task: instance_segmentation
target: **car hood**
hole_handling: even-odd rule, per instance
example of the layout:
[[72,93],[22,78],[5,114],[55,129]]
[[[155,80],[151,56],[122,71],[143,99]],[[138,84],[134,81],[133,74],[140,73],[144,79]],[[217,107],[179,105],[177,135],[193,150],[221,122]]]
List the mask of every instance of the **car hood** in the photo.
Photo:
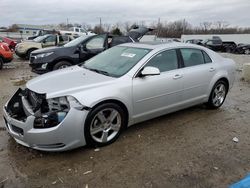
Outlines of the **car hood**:
[[27,88],[37,93],[42,94],[46,94],[46,98],[50,98],[68,95],[73,95],[78,92],[81,91],[88,89],[104,86],[109,84],[117,78],[115,78],[106,76],[86,69],[78,66],[74,66],[60,70],[54,71],[37,77],[31,80],[26,84]]
[[33,51],[32,54],[39,54],[44,53],[57,51],[59,49],[63,47],[46,47],[48,48],[44,48]]

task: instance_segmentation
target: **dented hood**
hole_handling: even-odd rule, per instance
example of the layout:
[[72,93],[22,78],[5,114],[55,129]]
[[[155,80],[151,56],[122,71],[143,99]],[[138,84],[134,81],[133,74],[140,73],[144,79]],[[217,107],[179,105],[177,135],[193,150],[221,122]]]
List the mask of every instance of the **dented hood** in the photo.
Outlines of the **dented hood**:
[[46,94],[46,97],[49,98],[61,96],[70,95],[84,90],[102,86],[104,86],[111,83],[115,78],[103,75],[86,69],[78,66],[74,66],[60,70],[51,72],[37,77],[31,80],[26,84],[27,88],[37,93],[42,94]]

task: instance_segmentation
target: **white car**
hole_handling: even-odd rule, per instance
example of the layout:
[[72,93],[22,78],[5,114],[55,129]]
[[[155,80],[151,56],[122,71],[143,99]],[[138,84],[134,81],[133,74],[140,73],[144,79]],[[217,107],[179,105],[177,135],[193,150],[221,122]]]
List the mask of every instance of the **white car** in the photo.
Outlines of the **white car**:
[[25,89],[19,89],[4,107],[4,117],[7,129],[17,142],[25,146],[40,150],[53,151],[63,151],[86,145],[103,146],[114,142],[118,137],[123,129],[136,123],[202,103],[206,103],[208,107],[216,109],[222,105],[230,88],[234,83],[235,64],[231,59],[227,59],[206,48],[196,45],[172,42],[164,44],[136,43],[123,44],[112,48],[90,59],[82,64],[42,75],[28,82]]

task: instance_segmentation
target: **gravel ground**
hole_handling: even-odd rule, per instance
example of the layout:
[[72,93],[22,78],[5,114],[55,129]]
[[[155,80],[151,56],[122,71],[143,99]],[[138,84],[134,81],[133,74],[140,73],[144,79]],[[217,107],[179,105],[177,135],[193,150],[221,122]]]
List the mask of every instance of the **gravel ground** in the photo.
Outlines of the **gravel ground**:
[[[224,56],[234,59],[237,64],[237,79],[224,104],[219,110],[208,110],[201,105],[135,125],[127,129],[116,142],[111,145],[97,149],[84,147],[71,151],[60,153],[49,153],[36,151],[19,145],[7,134],[1,117],[0,122],[0,187],[100,187],[140,187],[199,188],[226,187],[244,177],[250,170],[250,129],[249,125],[250,119],[250,84],[241,80],[242,65],[250,61],[250,56],[243,55],[221,54]],[[31,73],[27,62],[17,59],[0,71],[0,107],[4,104],[18,87],[36,75]],[[233,141],[234,136],[240,139],[238,143]],[[0,109],[0,117],[3,113]]]

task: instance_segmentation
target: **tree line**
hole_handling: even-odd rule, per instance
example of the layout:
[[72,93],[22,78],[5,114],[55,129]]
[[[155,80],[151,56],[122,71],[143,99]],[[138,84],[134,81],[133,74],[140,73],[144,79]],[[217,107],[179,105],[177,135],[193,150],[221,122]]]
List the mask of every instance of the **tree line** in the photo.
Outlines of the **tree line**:
[[[85,23],[67,23],[69,24],[64,23],[60,23],[56,25],[49,25],[53,28],[57,28],[63,30],[65,30],[71,27],[81,27],[87,30],[92,31],[97,34],[108,32],[117,35],[121,35],[125,34],[132,28],[136,25],[139,26],[144,26],[149,27],[154,29],[150,34],[156,35],[158,37],[176,38],[180,38],[182,34],[250,34],[250,27],[242,27],[232,26],[227,22],[223,21],[209,22],[202,22],[197,26],[195,26],[186,21],[187,20],[166,21],[161,22],[159,18],[159,20],[146,25],[144,21],[138,22],[121,22],[114,24],[103,23],[97,24],[93,26],[89,24]],[[13,32],[18,30],[17,26],[18,25],[14,24],[7,28],[6,27],[6,31]]]

